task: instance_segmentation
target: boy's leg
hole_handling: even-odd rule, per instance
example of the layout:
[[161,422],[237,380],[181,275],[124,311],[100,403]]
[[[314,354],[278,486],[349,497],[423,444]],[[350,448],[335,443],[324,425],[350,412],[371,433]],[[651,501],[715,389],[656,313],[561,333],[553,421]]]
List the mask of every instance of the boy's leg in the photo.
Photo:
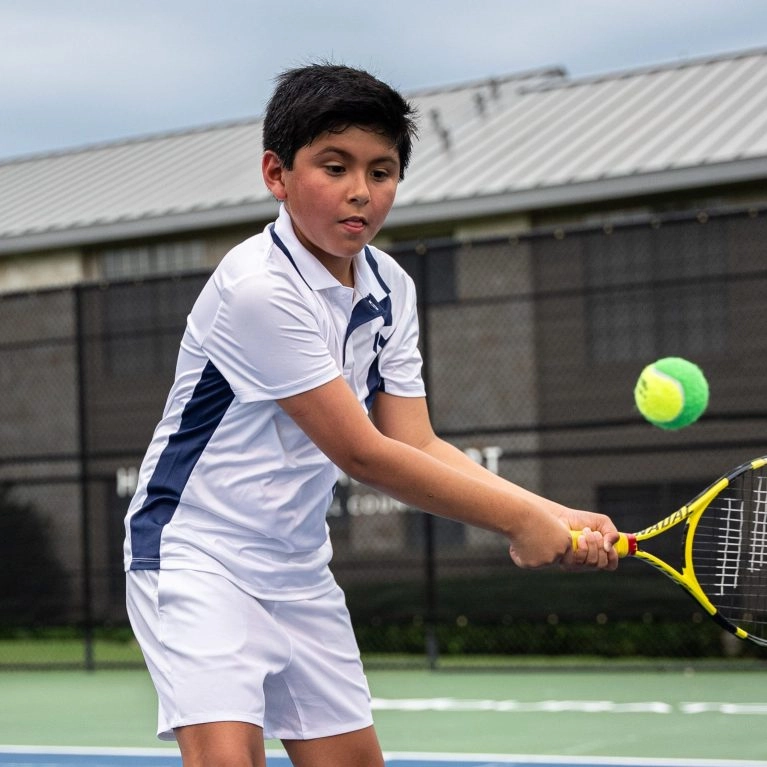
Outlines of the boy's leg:
[[[179,731],[187,744],[206,748],[224,732],[231,731],[233,742],[247,755],[253,749],[248,744],[256,743],[263,751],[264,697],[264,680],[281,672],[290,659],[290,641],[257,601],[220,576],[196,571],[145,571],[128,573],[128,610],[134,631],[147,661],[159,697],[158,736],[165,740],[174,738]],[[190,746],[185,755],[192,759],[195,752]],[[264,764],[245,760],[242,764]]]
[[286,740],[282,741],[294,767],[376,767],[384,767],[384,761],[374,727],[370,727],[339,735],[308,740]]
[[[373,755],[372,761],[359,763],[379,765],[380,751],[372,724],[371,698],[343,594],[337,587],[321,597],[293,602],[262,602],[276,623],[290,639],[291,660],[281,672],[267,676],[264,682],[266,700],[270,702],[264,722],[266,736],[276,738],[291,745],[299,758],[304,757],[302,764],[313,765],[317,754],[335,752],[337,744],[350,752]],[[346,761],[342,760],[336,767],[346,767]]]
[[183,767],[266,767],[264,746],[263,730],[258,726],[242,722],[225,721],[200,724],[176,728],[174,732],[182,755]]

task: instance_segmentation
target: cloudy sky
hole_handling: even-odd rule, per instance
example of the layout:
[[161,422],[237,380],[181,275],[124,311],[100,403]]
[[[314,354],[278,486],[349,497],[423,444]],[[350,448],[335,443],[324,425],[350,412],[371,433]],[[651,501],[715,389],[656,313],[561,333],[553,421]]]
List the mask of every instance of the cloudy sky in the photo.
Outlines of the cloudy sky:
[[767,46],[767,0],[376,0],[369,2],[337,0],[0,0],[0,159],[262,115],[276,72],[319,58],[366,68],[405,92],[561,65],[573,78]]

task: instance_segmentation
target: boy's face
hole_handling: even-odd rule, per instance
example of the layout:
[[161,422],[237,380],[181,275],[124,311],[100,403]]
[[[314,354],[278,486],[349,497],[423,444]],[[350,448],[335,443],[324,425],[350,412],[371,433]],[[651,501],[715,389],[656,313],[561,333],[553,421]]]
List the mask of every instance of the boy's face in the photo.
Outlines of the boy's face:
[[399,180],[399,153],[389,139],[375,132],[352,126],[340,132],[323,134],[296,153],[292,170],[286,170],[272,151],[265,152],[262,164],[264,179],[275,197],[285,202],[298,239],[342,284],[350,284],[353,257],[375,236],[383,224],[393,204]]

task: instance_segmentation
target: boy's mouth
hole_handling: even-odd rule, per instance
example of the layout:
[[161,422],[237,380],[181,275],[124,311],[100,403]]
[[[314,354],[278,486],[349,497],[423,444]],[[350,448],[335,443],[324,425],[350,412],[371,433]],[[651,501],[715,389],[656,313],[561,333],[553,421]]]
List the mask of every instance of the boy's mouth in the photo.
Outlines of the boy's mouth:
[[350,228],[357,230],[361,230],[367,226],[367,221],[362,217],[353,216],[342,220],[341,223]]

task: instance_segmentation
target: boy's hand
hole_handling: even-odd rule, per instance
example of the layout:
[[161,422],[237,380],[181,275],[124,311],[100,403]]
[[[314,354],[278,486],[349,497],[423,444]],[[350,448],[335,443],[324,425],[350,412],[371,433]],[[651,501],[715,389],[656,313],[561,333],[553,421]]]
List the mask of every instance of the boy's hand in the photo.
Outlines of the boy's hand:
[[570,560],[563,563],[568,569],[575,569],[583,567],[588,567],[600,569],[613,570],[617,568],[619,559],[617,553],[613,548],[618,539],[618,532],[607,532],[593,531],[585,526],[578,538],[578,547],[574,551]]
[[512,560],[519,568],[531,569],[564,564],[574,556],[569,529],[563,522],[553,515],[545,513],[528,518],[528,523],[515,529],[509,551]]
[[[617,530],[608,517],[588,512],[581,512],[561,507],[562,511],[536,520],[524,530],[516,531],[509,550],[513,563],[522,568],[538,568],[558,564],[567,569],[598,569],[613,570],[617,568],[619,559],[613,547],[619,537]],[[581,530],[577,549],[573,547],[570,529]]]

